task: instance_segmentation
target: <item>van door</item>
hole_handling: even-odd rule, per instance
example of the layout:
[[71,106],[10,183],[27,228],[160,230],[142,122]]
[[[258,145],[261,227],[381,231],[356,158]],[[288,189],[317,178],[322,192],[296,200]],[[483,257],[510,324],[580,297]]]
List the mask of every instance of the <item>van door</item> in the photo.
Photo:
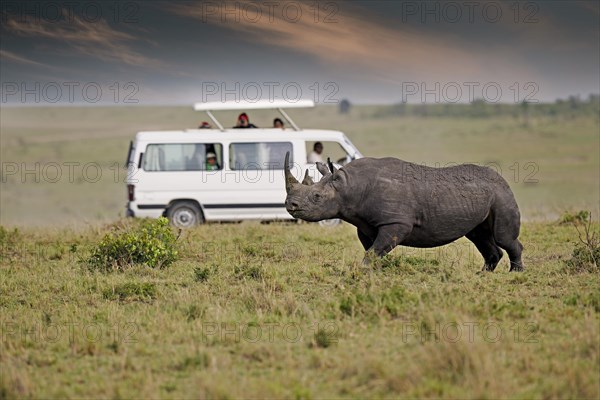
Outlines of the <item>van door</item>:
[[223,168],[223,145],[219,143],[158,143],[148,144],[145,148],[140,169],[136,175],[138,183],[136,189],[136,201],[139,207],[149,209],[164,209],[174,200],[195,200],[202,206],[204,202],[210,202],[218,200],[218,192],[221,186],[221,172]]
[[292,219],[285,209],[284,201],[286,196],[283,166],[286,152],[290,152],[292,159],[294,155],[294,145],[292,141],[282,140],[278,141],[258,141],[254,142],[242,141],[232,141],[227,148],[228,163],[222,175],[223,184],[222,191],[223,196],[221,202],[212,204],[204,204],[206,215],[210,214],[213,218],[225,220],[250,219]]

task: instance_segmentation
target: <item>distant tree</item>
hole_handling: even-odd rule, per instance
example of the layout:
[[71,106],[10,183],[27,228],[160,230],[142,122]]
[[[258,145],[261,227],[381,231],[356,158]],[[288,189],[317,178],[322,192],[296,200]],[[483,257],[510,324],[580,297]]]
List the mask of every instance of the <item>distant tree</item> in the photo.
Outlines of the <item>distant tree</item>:
[[405,102],[402,102],[395,105],[395,114],[402,116],[406,114],[407,109],[406,104]]
[[568,102],[572,110],[575,110],[579,108],[581,104],[581,100],[580,100],[579,96],[574,96],[572,95],[568,97]]
[[428,115],[428,104],[419,104],[414,106],[414,113],[416,116],[425,117]]
[[485,100],[483,99],[474,99],[471,103],[471,115],[475,117],[487,117],[488,115],[487,106],[488,106]]
[[529,126],[530,118],[530,103],[525,100],[524,99],[521,103],[521,108],[524,120],[524,124],[525,126]]
[[348,99],[342,99],[339,105],[339,112],[342,114],[347,114],[350,110],[351,105]]

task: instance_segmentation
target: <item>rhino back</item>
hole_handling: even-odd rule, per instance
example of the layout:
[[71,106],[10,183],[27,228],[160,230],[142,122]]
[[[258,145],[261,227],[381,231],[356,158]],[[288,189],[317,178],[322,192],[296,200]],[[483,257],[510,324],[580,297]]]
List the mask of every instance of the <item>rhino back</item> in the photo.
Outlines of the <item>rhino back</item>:
[[374,226],[378,226],[393,223],[409,223],[420,229],[424,235],[434,233],[443,238],[455,236],[455,232],[473,228],[486,218],[492,204],[498,195],[508,191],[511,197],[510,189],[502,177],[489,168],[468,164],[444,168],[434,168],[416,164],[393,158],[364,158],[352,162],[344,168],[348,177],[348,185],[345,196],[349,205],[348,212]]

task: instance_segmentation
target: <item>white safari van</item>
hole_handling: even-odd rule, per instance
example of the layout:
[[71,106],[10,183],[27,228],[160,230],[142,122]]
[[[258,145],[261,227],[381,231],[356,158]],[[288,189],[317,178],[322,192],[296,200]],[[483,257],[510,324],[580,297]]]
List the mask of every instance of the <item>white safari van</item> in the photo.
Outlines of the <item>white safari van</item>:
[[[133,217],[168,217],[174,226],[184,228],[208,221],[273,220],[293,219],[285,209],[284,203],[286,195],[283,169],[285,153],[290,151],[296,177],[302,181],[302,172],[308,169],[315,182],[321,178],[313,163],[309,162],[309,156],[317,142],[321,142],[323,150],[320,156],[325,161],[329,155],[334,162],[342,164],[363,156],[342,132],[316,129],[301,130],[283,109],[288,108],[314,107],[314,102],[307,100],[301,100],[295,103],[276,101],[245,103],[196,103],[194,109],[206,112],[217,128],[171,131],[139,132],[131,143],[128,156],[129,170],[127,180],[128,198],[127,215]],[[222,110],[253,110],[257,109],[277,109],[289,127],[284,128],[225,129],[211,112]],[[312,153],[311,161],[319,157]]]

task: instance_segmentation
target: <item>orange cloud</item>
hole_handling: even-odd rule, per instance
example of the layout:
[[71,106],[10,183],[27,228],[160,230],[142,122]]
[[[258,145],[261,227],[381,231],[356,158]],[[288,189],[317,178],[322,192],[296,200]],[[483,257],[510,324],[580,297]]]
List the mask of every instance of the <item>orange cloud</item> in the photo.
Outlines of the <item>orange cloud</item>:
[[[405,25],[392,28],[380,22],[366,10],[346,7],[347,12],[336,15],[337,22],[314,21],[314,5],[294,2],[295,6],[300,8],[302,17],[295,22],[283,17],[281,10],[285,3],[279,3],[278,12],[271,12],[264,4],[254,3],[252,7],[246,7],[241,3],[215,3],[222,7],[221,12],[215,12],[197,4],[179,4],[168,7],[171,12],[244,33],[247,39],[304,53],[328,64],[333,63],[361,74],[367,73],[375,78],[390,82],[402,82],[406,76],[417,76],[429,79],[440,79],[450,77],[467,81],[493,76],[503,77],[514,76],[516,72],[524,76],[525,66],[518,66],[505,55],[513,50],[509,45],[484,54],[479,54],[468,48],[463,40],[451,34],[433,36],[413,29]],[[234,4],[240,4],[238,22],[229,14],[223,22],[225,4],[231,10]]]
[[136,40],[134,36],[114,29],[104,20],[92,23],[86,22],[76,16],[69,20],[64,20],[58,23],[46,21],[42,19],[27,19],[21,22],[14,19],[8,19],[4,26],[7,31],[19,36],[40,37],[62,41],[81,54],[111,62],[118,61],[129,65],[159,68],[164,66],[162,62],[145,56],[133,50],[126,42]]

